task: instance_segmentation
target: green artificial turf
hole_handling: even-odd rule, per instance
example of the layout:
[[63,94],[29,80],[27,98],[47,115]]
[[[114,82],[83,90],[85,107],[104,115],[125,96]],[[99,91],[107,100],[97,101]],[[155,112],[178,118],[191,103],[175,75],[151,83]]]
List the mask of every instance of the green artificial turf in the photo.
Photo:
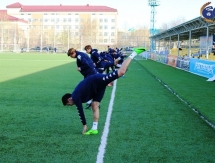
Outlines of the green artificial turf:
[[215,124],[215,101],[214,103],[215,95],[215,83],[206,81],[208,79],[203,77],[193,74],[189,72],[174,68],[170,66],[164,65],[160,63],[152,61],[153,60],[148,60],[148,62],[140,62],[140,63],[143,67],[145,69],[155,77],[158,78],[169,87],[184,100],[190,104],[192,108],[196,109],[204,116],[210,121],[214,124]]
[[[192,107],[196,108],[206,117],[214,123],[214,101],[214,82],[206,82],[206,79],[150,60],[144,61],[132,61],[124,78],[119,78],[117,82],[116,91],[107,142],[105,149],[104,158],[104,163],[123,163],[128,162],[151,163],[163,162],[190,163],[215,162],[215,150],[214,146],[215,142],[215,130],[199,117],[192,109],[173,94],[156,79],[155,76],[165,83],[184,99],[190,103]],[[98,150],[102,136],[111,95],[112,87],[107,87],[104,98],[101,103],[99,127],[99,135],[85,136],[81,134],[82,126],[75,107],[64,107],[61,102],[61,97],[64,93],[71,92],[83,77],[77,70],[75,60],[70,58],[65,54],[27,53],[21,54],[7,53],[0,53],[0,95],[0,162],[7,163],[21,162],[22,163],[36,162],[59,163],[95,163],[97,159]],[[84,110],[89,129],[92,125],[92,110]]]
[[[178,162],[214,162],[215,158],[213,154],[215,150],[213,146],[215,142],[215,131],[185,104],[162,85],[145,69],[137,62],[133,61],[131,67],[123,80],[119,79],[117,87],[117,93],[112,117],[107,149],[105,157],[105,162]],[[140,61],[144,65],[157,64],[150,61]],[[162,68],[158,69],[162,72]]]
[[[73,90],[79,81],[83,79],[82,75],[77,70],[75,60],[69,58],[64,54],[15,54],[5,55],[1,53],[0,58],[1,71],[0,72],[1,79],[0,88],[1,95],[0,100],[1,105],[0,110],[0,162],[29,162],[95,162],[101,134],[92,137],[88,137],[81,134],[82,130],[82,125],[79,119],[76,107],[66,107],[62,105],[61,100],[62,95]],[[106,116],[106,112],[108,104],[108,98],[107,101],[101,104],[104,112],[101,112],[101,117],[99,129],[104,125],[104,121]],[[85,113],[90,129],[92,125],[92,110],[86,110]],[[108,89],[104,98],[105,100],[107,95],[111,93]]]

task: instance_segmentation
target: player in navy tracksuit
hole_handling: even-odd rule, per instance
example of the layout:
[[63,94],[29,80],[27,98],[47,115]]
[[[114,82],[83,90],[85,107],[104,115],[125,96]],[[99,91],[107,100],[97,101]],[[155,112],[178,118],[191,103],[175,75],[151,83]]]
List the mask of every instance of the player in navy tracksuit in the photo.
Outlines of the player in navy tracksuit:
[[[91,58],[96,66],[96,68],[99,73],[103,73],[105,70],[106,69],[110,67],[111,65],[115,65],[115,62],[112,63],[111,61],[111,63],[107,62],[105,62],[104,58],[99,54],[97,49],[92,49],[91,45],[87,45],[86,47],[85,45],[85,49],[87,53],[91,55]],[[111,84],[108,84],[108,86],[113,86],[113,83],[109,83]],[[118,62],[118,61],[119,60],[115,61]]]
[[103,73],[105,68],[104,65],[105,67],[104,59],[99,55],[101,54],[99,54],[97,49],[92,49],[91,45],[86,45],[88,46],[85,46],[86,53],[90,54],[91,58],[95,65],[97,70],[99,73]]
[[80,52],[73,48],[70,48],[68,51],[67,55],[71,57],[72,58],[78,58],[76,59],[77,67],[79,68],[77,68],[84,77],[85,78],[89,76],[97,73],[95,66],[93,62],[90,58],[86,53]]
[[[99,104],[101,101],[104,95],[106,87],[109,83],[124,75],[132,59],[138,54],[139,54],[146,50],[143,48],[135,48],[133,53],[123,62],[121,67],[117,70],[108,74],[98,74],[92,75],[86,78],[80,82],[72,93],[66,93],[66,94],[62,96],[62,101],[63,105],[71,106],[75,104],[78,110],[79,116],[83,125],[83,129],[82,134],[89,135],[98,134],[97,125],[98,127],[99,113]],[[82,103],[86,102],[91,99],[93,99],[92,105],[93,113],[94,120],[92,128],[88,132],[87,129],[87,124],[85,116],[83,109]]]
[[[91,75],[98,73],[92,60],[91,59],[86,53],[80,52],[73,48],[70,48],[68,51],[67,55],[71,57],[72,58],[78,58],[76,59],[77,67],[79,68],[77,68],[84,77],[85,78]],[[90,99],[86,104],[86,109],[90,108],[92,102]]]
[[109,73],[109,69],[111,66],[112,71],[114,71],[114,66],[115,62],[114,64],[114,58],[109,54],[105,52],[101,52],[100,54],[103,58],[105,63],[104,69],[105,67],[106,73]]

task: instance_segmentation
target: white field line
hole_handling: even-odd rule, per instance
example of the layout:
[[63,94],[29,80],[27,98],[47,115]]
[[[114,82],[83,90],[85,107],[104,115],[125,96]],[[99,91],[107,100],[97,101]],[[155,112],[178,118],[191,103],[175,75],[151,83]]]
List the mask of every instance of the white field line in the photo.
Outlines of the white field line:
[[115,96],[117,81],[118,80],[115,80],[113,86],[113,88],[110,101],[108,109],[108,111],[105,124],[103,132],[101,139],[101,141],[100,145],[98,149],[97,159],[96,163],[103,163],[104,153],[105,155],[105,150],[107,142],[108,135],[109,131],[110,121],[113,108],[113,107]]

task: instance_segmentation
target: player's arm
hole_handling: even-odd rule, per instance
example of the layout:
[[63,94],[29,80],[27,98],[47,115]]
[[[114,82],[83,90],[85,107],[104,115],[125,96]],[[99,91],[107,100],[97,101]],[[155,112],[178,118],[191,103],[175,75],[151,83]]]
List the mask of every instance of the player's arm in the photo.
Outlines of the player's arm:
[[78,71],[82,71],[89,68],[90,67],[89,64],[85,58],[80,55],[77,55],[77,61]]
[[87,127],[86,123],[87,125],[85,115],[83,109],[83,107],[81,101],[76,101],[76,104],[79,116],[81,121],[83,125],[83,129],[82,134],[83,134],[87,131]]
[[96,52],[92,52],[92,56],[93,54],[96,59],[96,64],[99,64],[102,60],[103,62],[103,58],[95,51]]

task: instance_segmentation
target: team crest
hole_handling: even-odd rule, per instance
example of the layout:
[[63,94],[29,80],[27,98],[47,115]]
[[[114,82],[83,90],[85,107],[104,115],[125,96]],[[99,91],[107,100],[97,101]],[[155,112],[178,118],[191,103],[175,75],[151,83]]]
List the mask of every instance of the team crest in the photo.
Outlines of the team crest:
[[215,21],[215,8],[212,7],[214,6],[207,6],[211,4],[211,2],[209,2],[205,4],[201,7],[200,12],[200,14],[203,18],[204,21],[210,23],[214,23]]

